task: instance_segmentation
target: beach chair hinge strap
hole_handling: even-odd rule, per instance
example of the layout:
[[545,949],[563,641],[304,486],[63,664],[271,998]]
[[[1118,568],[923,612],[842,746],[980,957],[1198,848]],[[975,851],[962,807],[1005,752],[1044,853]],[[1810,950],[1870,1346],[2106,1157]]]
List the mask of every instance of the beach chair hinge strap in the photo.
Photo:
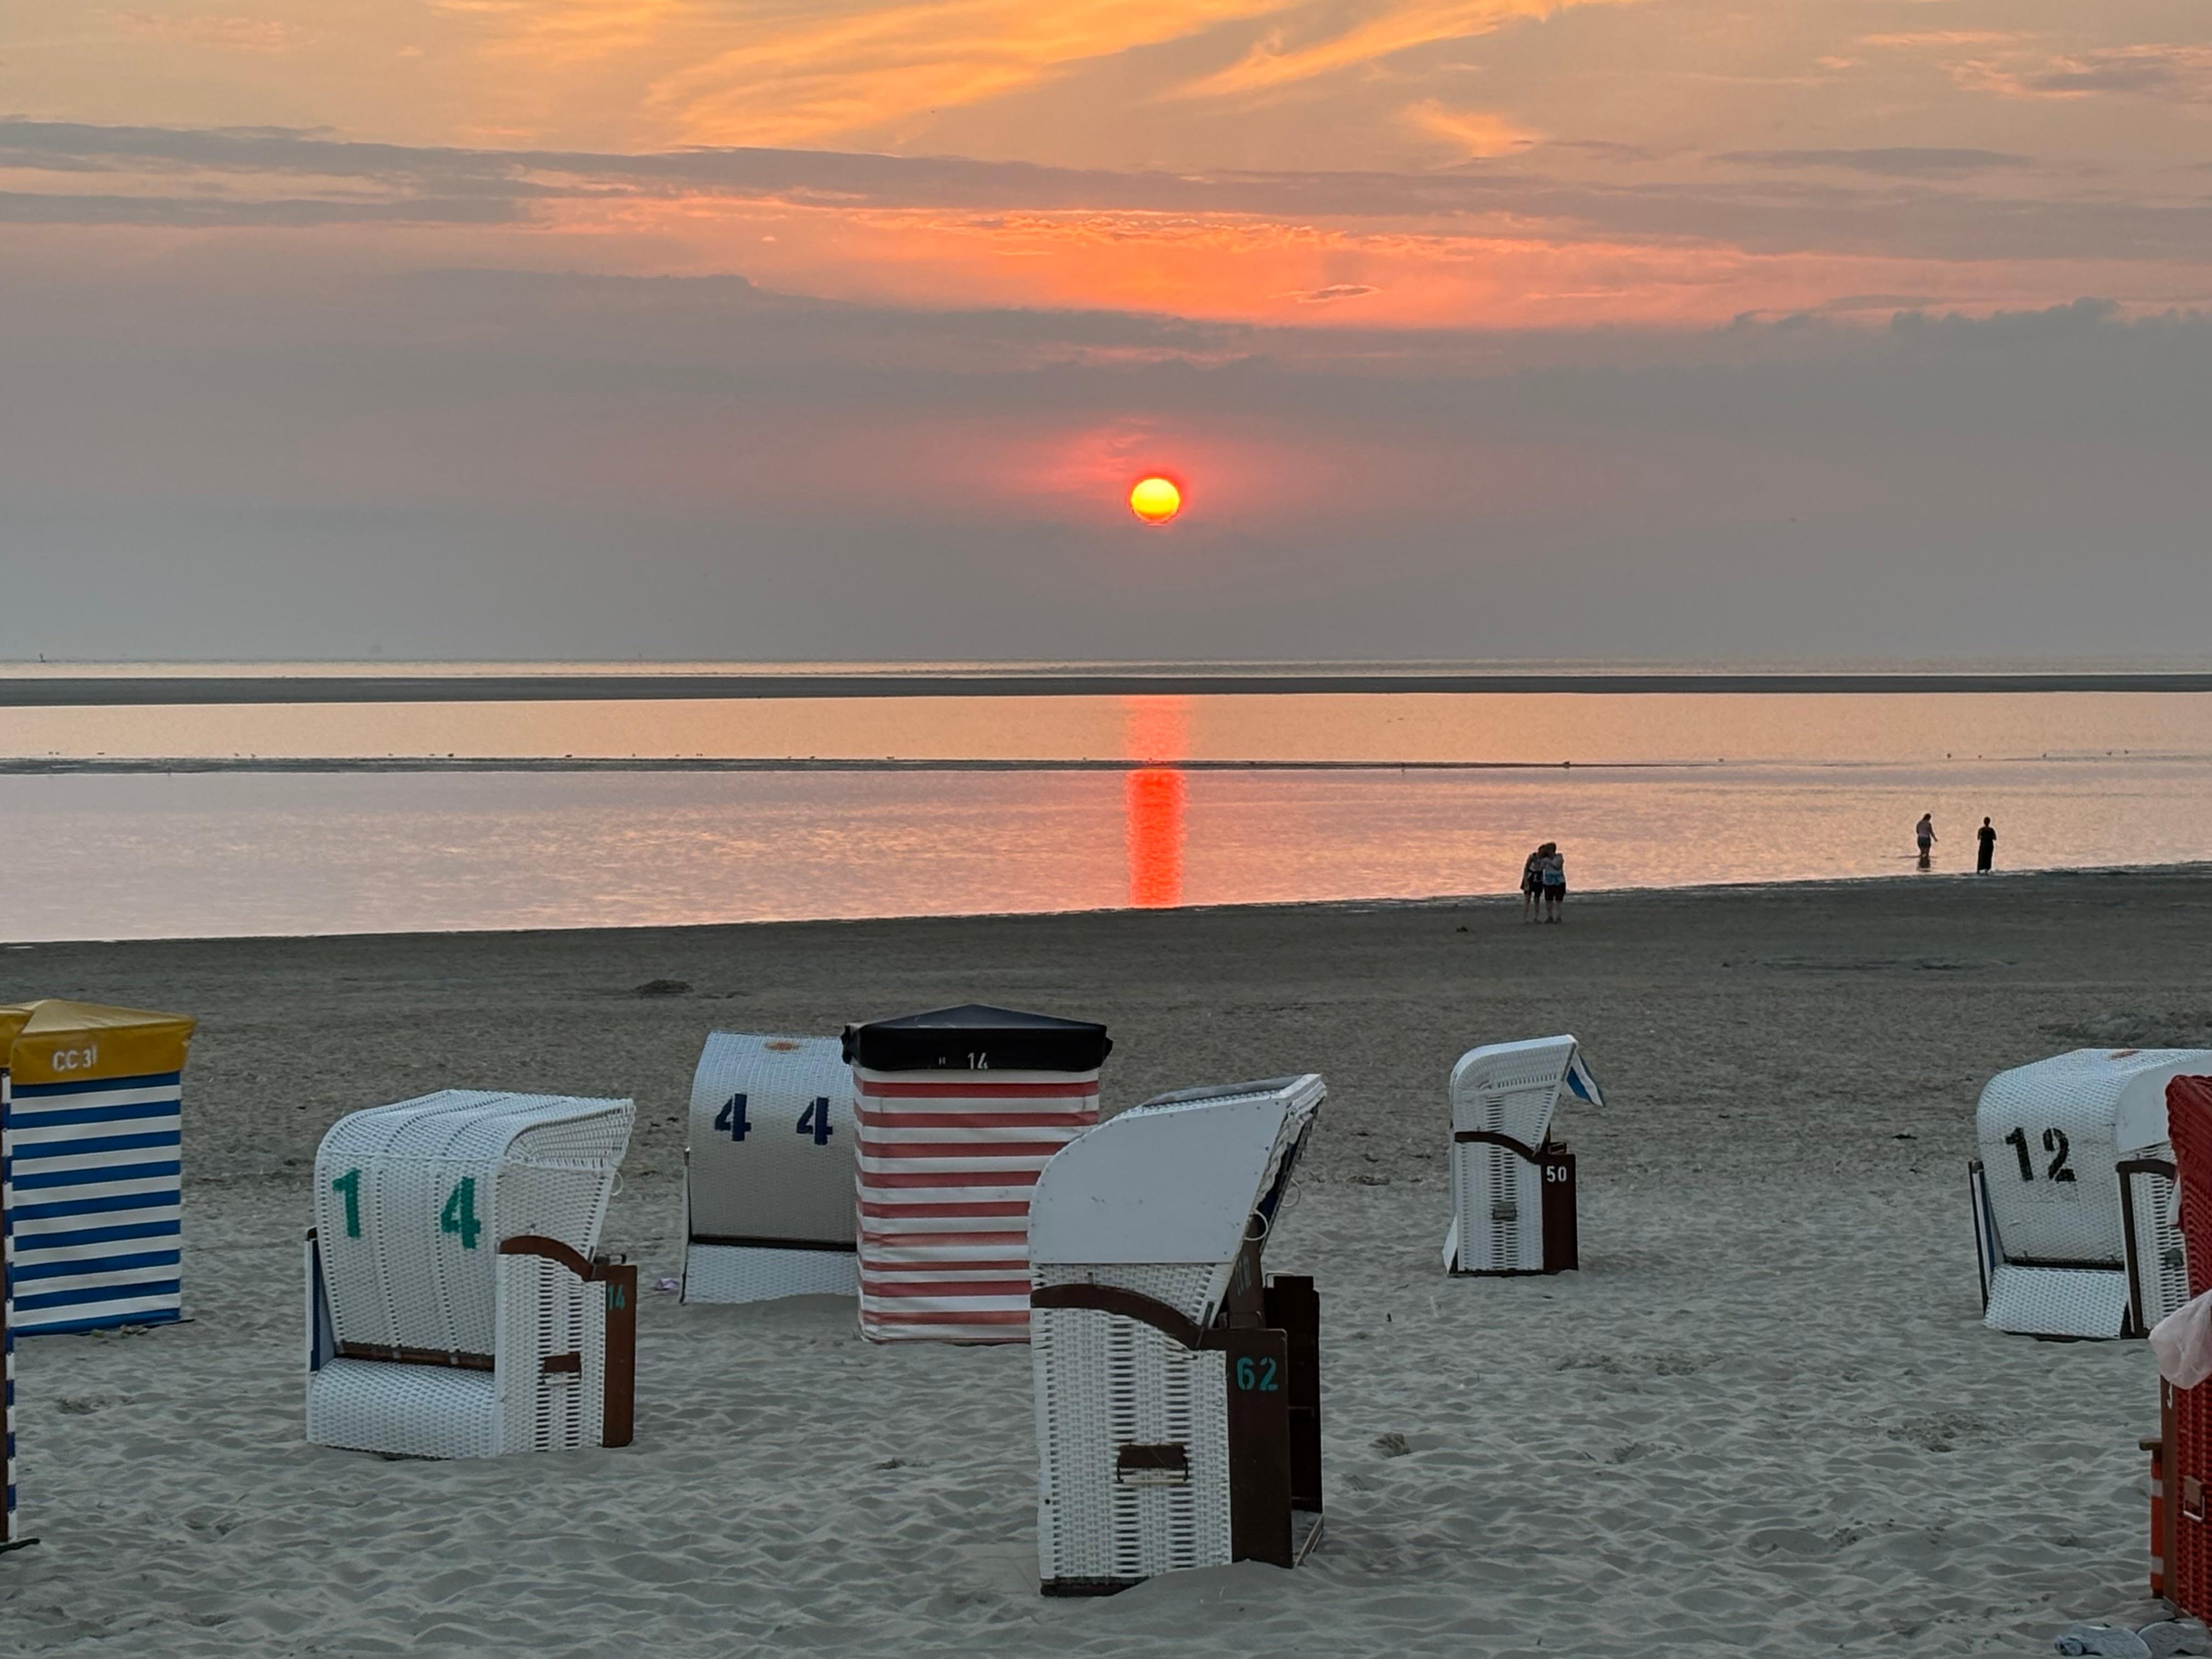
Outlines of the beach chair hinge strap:
[[1139,1292],[1117,1286],[1079,1284],[1039,1287],[1031,1291],[1031,1308],[1090,1310],[1119,1315],[1153,1327],[1185,1348],[1197,1350],[1206,1346],[1206,1334],[1194,1321],[1170,1305]]
[[1544,1160],[1541,1149],[1533,1149],[1518,1139],[1498,1132],[1477,1130],[1455,1132],[1453,1139],[1457,1143],[1484,1143],[1501,1146],[1515,1152],[1529,1163],[1540,1163]]

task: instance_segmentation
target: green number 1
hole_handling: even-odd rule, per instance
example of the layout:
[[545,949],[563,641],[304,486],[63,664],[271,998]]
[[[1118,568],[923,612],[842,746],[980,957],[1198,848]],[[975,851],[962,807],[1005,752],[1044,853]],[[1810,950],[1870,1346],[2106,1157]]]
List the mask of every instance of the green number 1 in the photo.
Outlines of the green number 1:
[[475,1208],[475,1182],[473,1177],[463,1177],[447,1202],[441,1217],[441,1230],[442,1233],[459,1235],[463,1249],[475,1249],[482,1230]]
[[358,1195],[361,1171],[357,1167],[333,1180],[331,1186],[344,1198],[346,1235],[350,1238],[361,1237],[361,1228]]

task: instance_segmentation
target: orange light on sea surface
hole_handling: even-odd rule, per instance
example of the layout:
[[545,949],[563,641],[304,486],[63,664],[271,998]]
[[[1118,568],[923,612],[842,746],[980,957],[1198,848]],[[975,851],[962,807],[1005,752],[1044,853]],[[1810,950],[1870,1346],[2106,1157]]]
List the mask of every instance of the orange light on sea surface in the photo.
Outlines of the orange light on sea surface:
[[1179,696],[1125,697],[1125,752],[1130,759],[1150,763],[1128,772],[1124,784],[1129,903],[1135,908],[1172,908],[1182,903],[1186,799],[1186,775],[1171,763],[1188,754],[1188,699]]
[[1131,488],[1128,498],[1131,511],[1140,521],[1151,526],[1164,525],[1176,516],[1182,506],[1182,491],[1172,480],[1160,475],[1151,475],[1141,479]]

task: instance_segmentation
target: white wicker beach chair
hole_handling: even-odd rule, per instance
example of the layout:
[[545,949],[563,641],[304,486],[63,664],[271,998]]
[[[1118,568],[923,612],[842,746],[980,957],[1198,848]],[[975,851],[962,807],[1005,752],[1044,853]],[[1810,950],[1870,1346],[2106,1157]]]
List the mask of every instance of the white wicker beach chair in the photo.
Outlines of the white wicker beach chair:
[[1453,1212],[1443,1253],[1445,1267],[1453,1273],[1494,1276],[1559,1273],[1579,1266],[1574,1157],[1552,1133],[1558,1104],[1566,1096],[1601,1106],[1603,1097],[1573,1036],[1563,1036],[1479,1047],[1464,1054],[1452,1070],[1449,1087],[1452,1128],[1449,1169]]
[[2177,1075],[2212,1072],[2212,1050],[2080,1049],[2000,1073],[1985,1086],[1976,1111],[1979,1156],[1968,1168],[1985,1323],[1992,1329],[2043,1336],[2100,1339],[2141,1334],[2187,1279],[2172,1206],[2165,1098],[2166,1083]]
[[1047,1595],[1109,1594],[1162,1572],[1251,1559],[1291,1567],[1319,1538],[1322,1510],[1317,1304],[1310,1279],[1263,1276],[1262,1248],[1282,1218],[1291,1176],[1325,1091],[1320,1077],[1305,1075],[1161,1095],[1085,1133],[1050,1160],[1036,1185],[1031,1225],[1031,1341],[1039,1456],[1038,1531],[1041,1586]]
[[469,1457],[629,1443],[634,1394],[635,1269],[593,1255],[635,1116],[630,1101],[447,1091],[344,1116],[325,1134],[316,1159],[313,1228],[307,1243],[308,1327],[307,1438],[317,1443],[422,1457]]
[[1047,1159],[1097,1121],[1100,1066],[1112,1046],[1102,1024],[974,1005],[848,1027],[843,1036],[856,1091],[860,1332],[870,1340],[1026,1341],[1030,1318],[1028,1236],[1030,1191]]
[[687,1302],[739,1303],[807,1294],[858,1295],[854,1237],[854,1135],[852,1074],[837,1039],[718,1033],[708,1036],[695,1075],[686,1152],[686,1249],[682,1294]]

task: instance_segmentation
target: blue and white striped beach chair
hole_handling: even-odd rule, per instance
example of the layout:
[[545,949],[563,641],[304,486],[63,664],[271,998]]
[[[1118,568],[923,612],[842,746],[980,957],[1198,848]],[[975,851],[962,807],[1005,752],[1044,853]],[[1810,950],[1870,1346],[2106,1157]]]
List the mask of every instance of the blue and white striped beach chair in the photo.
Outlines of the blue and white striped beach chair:
[[0,1068],[0,1553],[33,1541],[22,1536],[18,1518],[16,1471],[15,1345],[12,1313],[10,1161],[6,1128],[9,1077],[4,1068]]
[[7,1037],[13,1093],[6,1120],[13,1160],[13,1330],[18,1336],[174,1321],[181,1316],[181,1073],[195,1022],[189,1017],[49,1000],[0,1009],[0,1037]]

